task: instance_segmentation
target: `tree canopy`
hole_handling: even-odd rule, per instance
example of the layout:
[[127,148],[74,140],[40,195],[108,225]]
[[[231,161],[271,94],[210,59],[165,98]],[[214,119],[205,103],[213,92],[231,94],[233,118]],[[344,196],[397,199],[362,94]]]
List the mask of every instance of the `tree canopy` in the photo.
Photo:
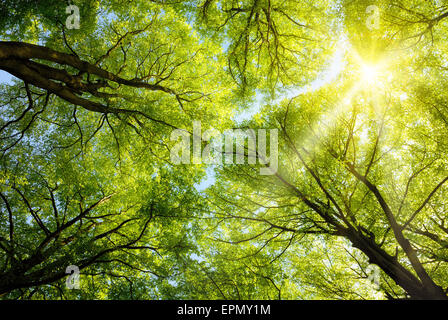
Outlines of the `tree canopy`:
[[[0,2],[0,70],[13,76],[11,81],[0,83],[0,291],[1,299],[448,299],[448,229],[446,213],[448,189],[448,97],[444,88],[448,78],[448,3],[444,1],[251,0],[123,1],[113,0],[41,1],[20,0]],[[200,121],[203,130],[277,130],[278,169],[267,176],[259,173],[266,163],[197,162],[180,164],[173,161],[174,131],[196,138],[192,123]],[[80,288],[72,289],[66,285],[68,265],[80,268]],[[79,9],[79,28],[68,27],[66,7],[74,5]],[[249,142],[243,142],[243,158],[250,159]],[[199,137],[199,147],[205,147],[210,139]],[[225,156],[237,156],[238,150],[232,148]]]

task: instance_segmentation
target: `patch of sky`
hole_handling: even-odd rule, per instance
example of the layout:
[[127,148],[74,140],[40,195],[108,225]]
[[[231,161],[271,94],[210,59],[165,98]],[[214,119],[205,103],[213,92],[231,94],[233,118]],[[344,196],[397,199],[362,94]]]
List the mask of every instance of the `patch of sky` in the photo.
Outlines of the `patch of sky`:
[[213,185],[216,180],[215,167],[216,166],[210,166],[206,168],[206,174],[199,183],[197,183],[193,186],[195,187],[197,191],[202,192],[212,185]]
[[9,73],[2,70],[0,70],[0,84],[12,84],[12,81],[14,77],[10,74]]
[[195,253],[192,253],[190,256],[190,258],[198,262],[202,262],[205,261],[205,258],[202,257]]

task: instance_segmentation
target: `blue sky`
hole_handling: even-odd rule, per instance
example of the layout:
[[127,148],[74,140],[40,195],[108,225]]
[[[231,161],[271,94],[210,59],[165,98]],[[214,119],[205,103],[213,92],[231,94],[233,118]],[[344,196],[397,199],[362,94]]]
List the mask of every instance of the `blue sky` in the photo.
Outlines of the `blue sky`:
[[0,70],[0,83],[10,83],[13,77],[13,76],[6,72],[2,70]]

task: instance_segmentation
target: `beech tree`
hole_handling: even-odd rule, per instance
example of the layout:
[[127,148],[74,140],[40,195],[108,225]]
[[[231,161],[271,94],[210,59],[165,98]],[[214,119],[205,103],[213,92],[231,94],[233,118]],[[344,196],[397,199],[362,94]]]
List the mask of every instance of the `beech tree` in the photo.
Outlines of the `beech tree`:
[[[448,6],[445,2],[407,1],[348,1],[206,0],[172,1],[82,1],[75,2],[80,12],[79,29],[67,28],[66,1],[4,1],[0,6],[5,14],[0,17],[0,69],[13,78],[0,86],[0,297],[9,299],[447,299],[447,232],[445,212],[448,181],[446,135],[448,110],[445,98]],[[204,129],[278,129],[278,170],[271,175],[259,175],[260,164],[173,164],[171,132],[179,129],[191,134],[193,121],[200,121]],[[80,289],[71,289],[65,285],[68,265],[80,269]]]
[[[446,124],[443,93],[438,90],[443,86],[445,41],[445,7],[432,7],[427,4],[383,3],[381,28],[370,32],[357,17],[362,16],[363,2],[341,3],[339,15],[344,17],[341,31],[347,38],[344,54],[346,66],[334,81],[291,97],[267,101],[265,106],[245,127],[278,127],[281,133],[278,174],[271,177],[259,177],[253,169],[239,166],[221,167],[218,182],[210,190],[210,217],[218,221],[210,226],[213,237],[222,243],[223,248],[210,258],[214,262],[225,259],[213,282],[226,297],[238,297],[242,290],[238,283],[239,275],[228,275],[228,263],[244,264],[263,297],[312,298],[381,298],[446,299],[445,254],[446,231],[443,211],[447,180],[445,138]],[[369,264],[381,269],[379,287],[373,291],[363,285],[363,279],[370,279]]]
[[[89,8],[99,13],[109,11],[110,19],[100,22],[98,16],[91,26],[84,26],[93,33],[84,34],[77,30],[68,30],[45,12],[40,14],[47,18],[35,22],[49,32],[41,33],[31,28],[20,37],[4,32],[1,44],[1,69],[14,76],[14,81],[2,86],[1,159],[2,174],[1,183],[2,215],[1,230],[1,294],[8,298],[65,298],[78,294],[85,298],[140,298],[149,296],[147,290],[142,290],[151,282],[166,282],[178,260],[187,257],[193,246],[195,223],[183,224],[184,220],[198,203],[198,196],[192,187],[201,178],[201,169],[172,166],[170,162],[170,132],[177,128],[189,129],[187,122],[191,119],[200,119],[206,123],[226,123],[218,116],[226,112],[230,79],[218,65],[220,48],[211,42],[199,39],[185,19],[172,9],[149,3],[137,3],[131,7],[117,2]],[[78,266],[87,288],[81,292],[66,290],[64,282],[67,277],[66,268],[70,265]],[[96,290],[113,282],[113,289]],[[221,104],[219,110],[212,109],[215,103]],[[214,83],[213,88],[206,85],[209,81]],[[154,285],[151,294],[158,294]]]

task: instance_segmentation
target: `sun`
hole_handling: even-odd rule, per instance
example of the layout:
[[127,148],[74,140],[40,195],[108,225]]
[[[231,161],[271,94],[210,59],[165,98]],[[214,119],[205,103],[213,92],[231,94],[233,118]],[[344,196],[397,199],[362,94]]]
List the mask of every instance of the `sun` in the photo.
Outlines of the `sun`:
[[378,85],[381,80],[381,70],[379,65],[366,64],[362,64],[360,69],[362,84],[367,85]]
[[391,80],[393,80],[393,76],[390,70],[390,57],[362,57],[359,53],[355,51],[351,51],[350,55],[353,60],[354,64],[353,64],[355,73],[357,74],[357,79],[358,83],[355,85],[357,88],[366,90],[381,89],[389,85]]

